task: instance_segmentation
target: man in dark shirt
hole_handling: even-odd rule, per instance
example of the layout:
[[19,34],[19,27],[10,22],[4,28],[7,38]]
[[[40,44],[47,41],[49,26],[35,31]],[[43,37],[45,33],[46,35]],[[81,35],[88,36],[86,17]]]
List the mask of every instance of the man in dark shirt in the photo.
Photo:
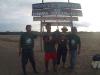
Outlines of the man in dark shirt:
[[48,68],[49,61],[52,60],[53,66],[53,70],[56,71],[56,48],[55,47],[56,41],[52,34],[51,33],[51,24],[49,22],[46,26],[46,31],[47,29],[46,35],[45,33],[43,37],[44,45],[45,59],[45,71],[48,72],[49,71]]
[[76,63],[77,55],[78,54],[80,54],[81,43],[80,38],[76,33],[77,33],[77,31],[76,27],[72,27],[71,30],[71,34],[68,35],[68,40],[69,50],[70,60],[70,64],[69,68],[72,69],[74,69]]
[[33,51],[34,47],[34,39],[36,38],[36,34],[35,36],[31,31],[31,25],[26,25],[26,31],[28,32],[23,33],[20,38],[20,44],[19,55],[21,55],[22,68],[23,70],[24,75],[26,75],[26,65],[28,61],[29,60],[32,65],[32,67],[35,73],[37,73],[36,66],[35,68],[36,64],[35,63]]

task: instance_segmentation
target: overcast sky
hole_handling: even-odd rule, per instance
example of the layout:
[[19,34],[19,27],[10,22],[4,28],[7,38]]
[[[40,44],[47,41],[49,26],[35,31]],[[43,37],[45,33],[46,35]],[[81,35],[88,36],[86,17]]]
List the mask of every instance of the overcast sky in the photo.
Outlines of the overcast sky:
[[[0,0],[0,32],[3,31],[24,31],[25,29],[25,25],[28,24],[32,24],[32,28],[33,26],[32,30],[39,31],[40,27],[39,22],[35,22],[35,20],[33,23],[32,14],[31,16],[32,12],[32,4],[37,3],[39,3],[43,0]],[[84,17],[80,17],[78,22],[76,23],[78,24],[82,26],[83,27],[78,27],[78,30],[81,31],[100,31],[100,20],[99,22],[100,18],[99,20],[100,16],[100,8],[99,10],[100,5],[100,1],[98,0],[69,0],[72,2],[80,3],[82,8],[83,16]],[[55,1],[63,2],[67,2],[67,0],[44,0],[44,2],[57,2]]]

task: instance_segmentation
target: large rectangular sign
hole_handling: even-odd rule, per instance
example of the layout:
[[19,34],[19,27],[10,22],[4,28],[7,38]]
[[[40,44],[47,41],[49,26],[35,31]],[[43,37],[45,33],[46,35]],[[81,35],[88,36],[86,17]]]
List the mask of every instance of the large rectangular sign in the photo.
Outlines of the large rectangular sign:
[[40,9],[36,9],[32,10],[32,16],[45,16],[50,15],[48,16],[53,15],[59,15],[70,16],[70,14],[71,12],[72,14],[71,15],[74,16],[82,16],[82,11],[81,10],[77,10],[71,9],[73,10],[67,9],[42,9],[44,10]]
[[32,9],[46,9],[50,8],[52,9],[56,9],[59,8],[57,9],[68,8],[77,9],[81,9],[81,5],[78,3],[73,3],[61,2],[45,2],[47,3],[42,3],[32,4]]
[[70,20],[74,21],[78,21],[78,17],[33,17],[34,22],[35,21],[40,21],[49,20],[53,21],[51,20],[60,21],[70,21]]
[[[42,22],[72,22],[68,20],[69,21],[63,20],[44,20],[46,21],[42,20]],[[73,22],[74,22],[74,21],[73,20]]]
[[53,26],[70,26],[71,24],[71,22],[42,22],[43,27],[44,26],[48,23],[49,23]]

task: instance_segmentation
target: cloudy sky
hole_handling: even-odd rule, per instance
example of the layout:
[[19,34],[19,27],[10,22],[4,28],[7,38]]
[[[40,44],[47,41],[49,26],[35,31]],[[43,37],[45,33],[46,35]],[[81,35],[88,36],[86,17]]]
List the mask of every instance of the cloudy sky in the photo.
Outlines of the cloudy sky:
[[[32,4],[37,3],[39,3],[43,0],[0,0],[0,32],[7,31],[25,31],[25,25],[28,24],[32,24],[32,28],[33,26],[32,30],[39,31],[40,29],[40,27],[39,22],[37,22],[33,21],[32,16]],[[100,18],[99,20],[100,16],[99,18],[100,14],[100,8],[99,10],[100,4],[99,5],[100,1],[98,0],[69,0],[72,2],[80,3],[82,8],[83,16],[84,17],[80,17],[78,22],[77,23],[77,24],[82,26],[83,27],[78,27],[78,30],[81,31],[100,31],[100,20],[99,22]],[[55,1],[63,2],[67,2],[67,0],[44,0],[44,2],[57,2]]]

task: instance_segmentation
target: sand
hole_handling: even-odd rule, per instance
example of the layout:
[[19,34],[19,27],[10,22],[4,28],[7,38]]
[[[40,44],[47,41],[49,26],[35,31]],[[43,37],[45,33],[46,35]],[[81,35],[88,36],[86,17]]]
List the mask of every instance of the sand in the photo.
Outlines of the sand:
[[[96,70],[92,69],[90,63],[91,63],[91,59],[92,55],[97,54],[95,53],[99,53],[100,55],[100,33],[82,33],[78,35],[81,37],[82,44],[81,53],[78,57],[77,62],[77,64],[75,70],[72,72],[70,72],[66,67],[65,69],[61,68],[60,67],[60,71],[56,73],[53,73],[52,68],[51,62],[50,61],[50,65],[49,67],[50,71],[47,75],[55,74],[60,75],[87,75],[100,75],[100,70]],[[18,56],[19,40],[19,35],[0,35],[0,75],[22,75],[21,64],[20,59],[22,58]],[[35,50],[34,48],[35,53],[35,57],[37,69],[39,72],[39,74],[37,75],[42,75],[42,74],[44,75],[45,74],[44,69],[44,60],[43,55],[44,57],[44,53],[45,52],[41,51],[40,44],[40,38],[38,37],[35,41]],[[27,69],[28,75],[32,75],[33,74],[31,65],[30,64],[29,62],[27,65]],[[68,58],[67,61],[66,66],[68,66]]]

